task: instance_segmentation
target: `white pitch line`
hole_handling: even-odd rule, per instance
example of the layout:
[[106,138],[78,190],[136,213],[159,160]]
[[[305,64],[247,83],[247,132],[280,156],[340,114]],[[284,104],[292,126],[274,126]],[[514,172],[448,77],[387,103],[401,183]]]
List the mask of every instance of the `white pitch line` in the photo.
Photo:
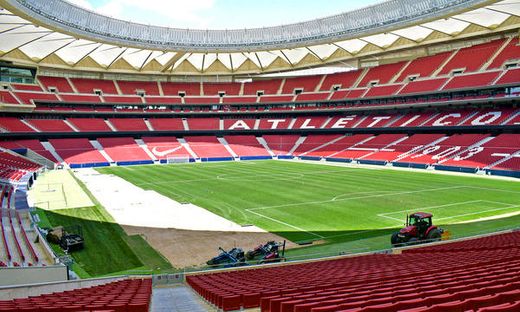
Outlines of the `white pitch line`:
[[324,236],[308,231],[304,229],[287,223],[270,217],[264,215],[250,210],[246,209],[246,211],[256,215],[278,223],[292,228],[297,230],[303,232],[313,235],[320,238],[324,238]]
[[465,188],[465,186],[454,186],[450,187],[447,187],[430,189],[426,189],[411,191],[397,192],[393,193],[383,194],[364,196],[353,197],[335,200],[328,200],[318,201],[304,202],[288,204],[271,206],[255,207],[245,209],[250,211],[257,210],[263,210],[267,209],[289,207],[302,205],[317,204],[321,204],[330,202],[349,201],[347,200],[361,199],[382,197],[396,195],[414,194],[415,193],[428,192],[453,189]]
[[[452,206],[462,205],[467,204],[479,202],[483,202],[485,200],[472,200],[474,201],[459,202],[441,205],[418,208],[412,209],[415,211],[429,210],[434,209]],[[379,215],[377,216],[384,217],[388,215],[411,211],[409,210],[401,210],[399,211],[389,212],[380,214],[376,214]]]
[[517,207],[519,207],[520,205],[512,205],[508,207],[495,208],[493,209],[486,210],[470,213],[463,214],[447,217],[441,218],[436,219],[438,220],[443,220],[456,218],[466,216],[475,215],[483,213],[497,211],[509,209]]

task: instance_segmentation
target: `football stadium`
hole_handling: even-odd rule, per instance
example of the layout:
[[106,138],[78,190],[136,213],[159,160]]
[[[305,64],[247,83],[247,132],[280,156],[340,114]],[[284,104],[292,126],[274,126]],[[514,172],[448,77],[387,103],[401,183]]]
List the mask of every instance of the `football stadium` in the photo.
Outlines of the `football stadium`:
[[0,312],[42,311],[143,312],[154,311],[369,312],[463,312],[520,311],[520,0],[258,1],[199,0],[190,1],[54,0],[0,0]]

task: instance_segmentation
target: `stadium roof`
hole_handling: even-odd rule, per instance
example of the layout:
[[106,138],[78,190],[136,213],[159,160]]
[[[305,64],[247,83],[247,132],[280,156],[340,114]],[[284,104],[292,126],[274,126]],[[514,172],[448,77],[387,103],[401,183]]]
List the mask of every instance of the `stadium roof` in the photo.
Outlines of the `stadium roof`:
[[234,30],[191,30],[139,24],[107,17],[60,0],[0,0],[0,41],[0,60],[14,61],[20,64],[57,68],[103,72],[187,75],[235,75],[268,73],[327,65],[382,53],[423,46],[441,42],[513,30],[517,30],[520,25],[520,2],[516,0],[495,1],[491,0],[390,0],[368,7],[316,20],[274,27]]

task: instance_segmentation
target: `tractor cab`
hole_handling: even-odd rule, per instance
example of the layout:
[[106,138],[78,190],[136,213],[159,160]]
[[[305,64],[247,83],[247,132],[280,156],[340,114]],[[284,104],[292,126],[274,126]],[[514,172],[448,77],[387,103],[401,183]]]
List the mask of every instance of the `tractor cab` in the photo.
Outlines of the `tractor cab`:
[[432,214],[419,212],[408,216],[406,227],[401,230],[403,234],[407,232],[414,231],[415,237],[424,237],[429,228],[433,225],[432,222]]
[[393,246],[399,246],[409,244],[414,244],[422,242],[430,242],[440,240],[443,230],[434,225],[432,221],[432,213],[417,212],[407,216],[406,222],[406,226],[399,231],[393,234],[391,240]]

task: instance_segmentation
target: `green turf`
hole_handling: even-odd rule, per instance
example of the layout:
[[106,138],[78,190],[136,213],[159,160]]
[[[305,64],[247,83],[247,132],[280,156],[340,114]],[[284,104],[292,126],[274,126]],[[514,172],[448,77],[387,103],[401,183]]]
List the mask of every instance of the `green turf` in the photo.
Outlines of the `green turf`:
[[337,254],[338,250],[347,252],[389,248],[388,234],[403,224],[407,212],[423,211],[432,212],[436,223],[449,229],[454,237],[477,234],[518,225],[519,216],[487,221],[473,222],[483,218],[520,212],[520,183],[512,181],[479,178],[472,176],[456,176],[407,171],[389,170],[382,168],[366,169],[280,161],[260,161],[256,162],[235,162],[156,166],[114,167],[98,169],[100,173],[115,174],[145,189],[153,190],[178,201],[192,203],[241,224],[252,224],[296,242],[319,241],[326,244],[289,252],[295,256],[303,256],[313,252]]

